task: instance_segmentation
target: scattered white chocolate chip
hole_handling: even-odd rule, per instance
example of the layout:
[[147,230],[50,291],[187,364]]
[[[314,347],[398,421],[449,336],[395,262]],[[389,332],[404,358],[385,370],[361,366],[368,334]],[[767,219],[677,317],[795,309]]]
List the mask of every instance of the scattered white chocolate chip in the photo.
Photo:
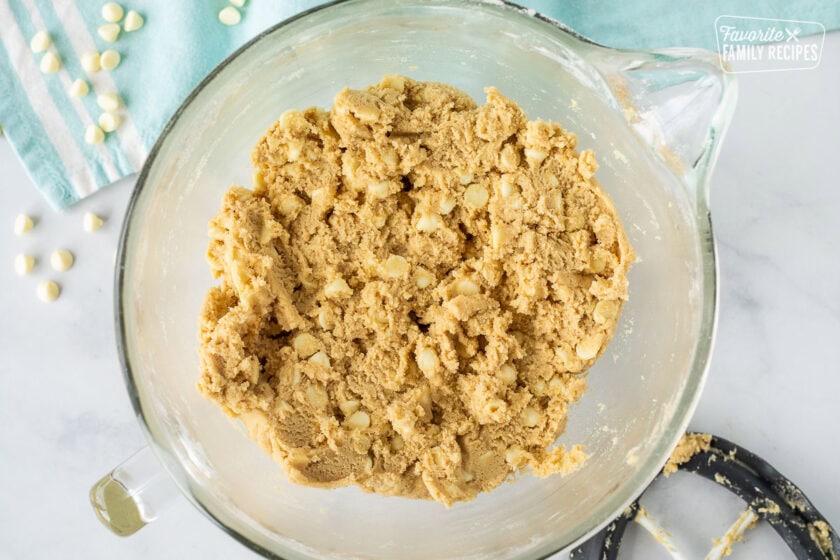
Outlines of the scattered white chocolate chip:
[[463,279],[456,285],[456,290],[459,295],[470,296],[478,294],[480,290],[477,284],[471,280],[467,279]]
[[511,364],[507,363],[500,367],[498,374],[498,377],[506,384],[511,385],[515,383],[517,379],[517,373],[515,368]]
[[102,16],[106,21],[114,23],[119,22],[123,18],[124,10],[122,6],[115,2],[108,2],[102,6],[101,12]]
[[121,120],[119,116],[113,113],[109,112],[105,112],[99,115],[98,121],[100,128],[105,132],[114,132],[119,126]]
[[602,347],[604,335],[600,333],[595,333],[580,341],[576,347],[576,354],[583,360],[589,360],[595,358]]
[[36,33],[32,38],[30,42],[30,46],[31,50],[35,53],[40,53],[46,51],[52,45],[52,41],[50,35],[45,31],[41,30]]
[[355,429],[367,429],[370,425],[371,421],[368,413],[362,410],[358,410],[352,414],[347,418],[347,425]]
[[61,272],[68,270],[74,265],[74,257],[72,253],[64,248],[53,251],[50,257],[50,263],[54,270]]
[[473,209],[481,209],[486,205],[489,199],[489,193],[486,187],[480,184],[474,183],[466,187],[464,194],[464,201],[466,206]]
[[318,364],[325,367],[329,368],[331,364],[328,356],[322,351],[318,351],[309,358],[310,362]]
[[407,260],[401,256],[393,254],[387,258],[384,264],[385,271],[388,276],[392,278],[398,278],[403,277],[410,271],[410,266]]
[[300,357],[307,358],[318,352],[318,340],[312,335],[308,333],[301,333],[294,338],[292,344],[293,347]]
[[83,53],[80,59],[80,63],[85,72],[90,73],[94,73],[100,71],[101,67],[101,57],[99,53],[95,51],[90,51]]
[[120,64],[121,58],[120,53],[112,49],[108,49],[101,54],[100,60],[101,66],[103,70],[109,71],[114,69]]
[[37,295],[39,299],[45,302],[51,302],[57,299],[60,293],[60,288],[58,284],[51,280],[46,280],[39,283],[37,287]]
[[62,65],[61,59],[54,52],[46,52],[41,59],[40,64],[40,68],[41,72],[47,74],[54,73],[60,70]]
[[123,26],[124,31],[128,32],[132,32],[137,30],[141,28],[144,24],[144,20],[142,16],[134,10],[130,10],[126,15],[125,20]]
[[103,25],[99,27],[97,31],[100,37],[107,42],[112,43],[116,41],[120,33],[121,29],[120,25],[116,23],[109,23]]
[[85,142],[89,144],[99,144],[103,142],[105,137],[104,131],[98,126],[94,124],[90,124],[86,129],[85,134]]
[[231,6],[227,6],[219,12],[218,17],[219,21],[224,24],[230,26],[238,24],[241,20],[241,14],[235,7]]
[[83,217],[83,227],[84,231],[89,233],[98,230],[102,226],[104,222],[102,218],[96,214],[91,212],[86,212]]
[[501,166],[504,171],[514,171],[519,164],[520,158],[517,149],[511,144],[507,144],[502,150],[500,156],[500,162]]
[[120,108],[121,104],[120,96],[115,92],[108,92],[97,95],[97,104],[104,111],[113,112]]
[[230,4],[239,8],[243,7],[245,5],[246,1],[247,0],[229,0]]
[[431,285],[434,280],[434,275],[430,272],[424,269],[418,269],[416,274],[415,281],[416,286],[420,289],[424,289]]
[[434,374],[439,364],[439,359],[435,351],[430,348],[422,348],[418,350],[416,359],[417,364],[421,371],[427,375],[431,375]]
[[465,172],[459,172],[458,175],[459,180],[460,184],[465,185],[470,184],[473,180],[473,176],[471,173]]
[[30,231],[34,227],[34,223],[33,219],[29,216],[25,214],[19,214],[16,218],[14,225],[14,231],[16,235],[22,235]]
[[324,287],[324,295],[329,298],[335,298],[348,297],[353,294],[353,290],[343,278],[337,278]]
[[74,97],[81,97],[86,96],[89,92],[89,85],[85,80],[81,79],[77,79],[68,87],[68,94]]
[[32,256],[24,254],[18,254],[15,259],[14,265],[16,274],[22,276],[28,274],[33,269],[35,264],[35,260]]

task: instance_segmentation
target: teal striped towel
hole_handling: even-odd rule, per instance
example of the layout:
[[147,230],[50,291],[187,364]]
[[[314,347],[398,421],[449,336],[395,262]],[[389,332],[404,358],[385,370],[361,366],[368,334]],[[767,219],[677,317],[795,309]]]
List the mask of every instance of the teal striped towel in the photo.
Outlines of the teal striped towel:
[[[242,22],[230,27],[220,24],[217,13],[228,4],[225,0],[120,0],[126,11],[135,9],[147,22],[139,31],[121,33],[116,43],[106,43],[96,32],[105,22],[100,11],[105,0],[0,0],[0,124],[32,179],[53,207],[60,210],[97,190],[139,170],[162,128],[187,94],[224,57],[265,28],[306,9],[322,4],[324,0],[249,0],[241,10]],[[519,0],[524,5],[563,22],[596,41],[622,48],[651,48],[675,46],[715,47],[714,19],[720,15],[727,14],[820,21],[829,29],[840,28],[840,0],[790,2],[783,0],[732,3],[719,0],[692,3],[680,9],[669,0],[634,1],[628,0]],[[87,144],[84,138],[86,126],[96,122],[101,111],[96,102],[96,93],[118,91],[125,103],[121,125],[100,144]],[[42,54],[33,53],[28,43],[38,30],[46,30],[54,40],[52,49],[64,63],[57,73],[44,74],[38,69]],[[123,59],[117,69],[86,75],[79,61],[83,53],[114,48]],[[91,94],[77,99],[68,95],[68,86],[78,77],[89,81]]]

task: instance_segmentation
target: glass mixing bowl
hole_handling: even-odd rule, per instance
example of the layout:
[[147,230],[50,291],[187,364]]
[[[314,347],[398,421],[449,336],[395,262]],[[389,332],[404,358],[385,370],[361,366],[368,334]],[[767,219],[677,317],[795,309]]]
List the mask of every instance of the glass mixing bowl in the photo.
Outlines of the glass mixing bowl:
[[[127,535],[157,516],[169,493],[166,478],[221,528],[264,556],[283,558],[529,558],[545,556],[578,542],[608,522],[650,483],[685,429],[701,392],[711,349],[716,315],[716,271],[708,203],[708,176],[734,102],[734,87],[712,53],[689,50],[650,52],[617,51],[591,43],[555,22],[501,1],[348,0],[313,10],[273,27],[237,51],[204,80],[173,117],[155,145],[140,176],[124,226],[116,274],[116,323],[127,388],[151,446],[102,479],[90,494],[98,514],[112,529]],[[244,430],[198,393],[197,321],[204,294],[213,282],[205,261],[208,221],[218,210],[222,194],[232,183],[250,184],[250,150],[284,109],[331,105],[331,97],[343,87],[377,83],[388,72],[452,84],[483,101],[483,87],[493,85],[520,104],[531,118],[552,119],[578,134],[581,148],[593,148],[601,161],[597,176],[614,201],[640,259],[630,272],[630,298],[610,348],[589,373],[589,391],[571,411],[562,443],[583,443],[590,456],[584,467],[568,476],[543,479],[524,476],[472,501],[446,509],[437,503],[365,494],[355,488],[320,490],[289,484],[278,466],[244,435]]]

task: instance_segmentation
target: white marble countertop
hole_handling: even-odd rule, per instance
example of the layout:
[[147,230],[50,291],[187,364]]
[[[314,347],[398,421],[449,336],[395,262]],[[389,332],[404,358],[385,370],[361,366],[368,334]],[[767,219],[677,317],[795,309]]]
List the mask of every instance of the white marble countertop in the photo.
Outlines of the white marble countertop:
[[[840,157],[840,33],[827,36],[821,66],[813,71],[741,74],[738,108],[713,179],[713,214],[720,259],[721,295],[718,337],[707,385],[691,427],[726,437],[761,455],[802,488],[829,521],[840,527],[839,435],[840,417],[840,191],[835,165]],[[58,215],[37,194],[6,141],[0,138],[0,286],[0,496],[0,557],[14,559],[86,558],[159,559],[208,558],[249,559],[256,556],[218,530],[182,498],[163,518],[126,540],[112,535],[98,523],[87,502],[90,484],[144,443],[124,389],[114,342],[112,307],[113,260],[119,228],[134,179],[126,180]],[[64,292],[58,301],[47,306],[35,298],[35,281],[53,275],[42,258],[31,277],[16,277],[12,265],[15,254],[24,251],[44,256],[61,245],[77,254],[76,267],[59,277]],[[742,557],[791,558],[768,528],[749,535]],[[37,229],[23,238],[12,235],[14,217],[24,211],[38,218]],[[108,218],[105,227],[93,235],[82,232],[81,215],[90,209]],[[664,508],[665,514],[692,527],[679,510]],[[715,533],[692,537],[706,543]],[[738,512],[733,508],[724,518],[734,520]],[[701,493],[694,498],[698,504],[708,498]]]

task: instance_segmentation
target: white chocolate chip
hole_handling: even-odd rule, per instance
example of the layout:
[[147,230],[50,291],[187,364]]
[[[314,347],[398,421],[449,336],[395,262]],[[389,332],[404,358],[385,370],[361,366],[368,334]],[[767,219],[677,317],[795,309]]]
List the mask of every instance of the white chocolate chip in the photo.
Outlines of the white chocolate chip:
[[424,269],[418,269],[416,273],[415,282],[416,286],[420,289],[424,289],[431,285],[434,280],[434,275],[430,272]]
[[60,293],[60,288],[58,284],[51,280],[46,280],[39,283],[37,287],[37,294],[38,298],[45,302],[51,302],[57,299]]
[[68,94],[74,97],[81,97],[86,96],[89,92],[89,85],[85,80],[81,79],[77,79],[68,87]]
[[519,193],[518,186],[514,183],[513,178],[508,175],[504,175],[501,180],[500,185],[500,192],[502,197],[506,198],[510,197]]
[[343,402],[339,404],[339,408],[345,417],[349,416],[358,411],[361,405],[360,400],[350,399]]
[[122,6],[115,2],[108,2],[102,6],[101,12],[102,16],[106,21],[114,23],[119,22],[123,18],[124,10]]
[[498,376],[505,384],[510,385],[514,384],[517,379],[517,373],[515,368],[511,364],[507,363],[500,367],[498,374]]
[[595,333],[580,341],[576,347],[576,354],[583,360],[589,360],[594,358],[600,350],[603,343],[604,335],[601,333]]
[[500,165],[503,171],[513,171],[518,167],[520,158],[517,149],[511,144],[507,144],[502,150],[500,156]]
[[318,351],[319,344],[317,339],[312,335],[308,333],[300,333],[293,339],[292,346],[301,358],[308,358]]
[[491,240],[492,248],[496,250],[500,250],[512,240],[512,235],[508,227],[503,224],[495,224],[491,226]]
[[538,410],[533,407],[529,406],[523,409],[521,416],[523,423],[527,426],[531,427],[535,426],[539,423],[540,417]]
[[108,49],[101,54],[100,60],[101,66],[103,70],[109,71],[114,69],[120,64],[121,58],[120,53],[112,49]]
[[229,0],[230,4],[239,8],[243,7],[245,5],[246,1],[247,0]]
[[47,74],[54,73],[60,70],[62,65],[61,59],[54,52],[46,52],[41,59],[40,64],[40,68],[41,72]]
[[478,294],[480,290],[477,284],[471,280],[467,279],[463,279],[456,285],[456,290],[459,295],[470,296]]
[[320,308],[318,315],[318,322],[320,327],[324,330],[331,330],[335,327],[335,323],[334,319],[328,309]]
[[408,274],[410,267],[409,263],[404,257],[397,255],[390,255],[384,264],[385,271],[388,276],[392,278],[398,278],[403,277]]
[[14,267],[16,274],[22,276],[28,274],[33,269],[35,264],[35,260],[32,256],[24,254],[18,254],[15,259]]
[[370,425],[371,421],[368,413],[362,410],[358,410],[352,414],[348,417],[346,422],[349,427],[356,429],[367,429]]
[[327,405],[328,401],[328,397],[325,389],[319,384],[313,384],[306,388],[306,395],[307,399],[314,408],[321,409]]
[[309,359],[310,362],[329,368],[331,364],[328,356],[323,351],[318,351],[312,355]]
[[231,6],[227,6],[219,12],[218,17],[219,21],[224,24],[230,26],[238,24],[241,20],[241,14],[235,7]]
[[425,374],[431,376],[436,372],[439,364],[439,359],[436,352],[430,348],[422,348],[418,350],[416,358],[417,364],[420,370]]
[[473,180],[473,174],[466,172],[459,172],[458,177],[460,184],[465,185],[470,184]]
[[103,25],[99,27],[97,31],[100,37],[107,42],[112,43],[116,41],[120,33],[121,29],[119,24],[115,23],[109,23]]
[[348,297],[353,294],[353,290],[343,278],[337,278],[325,286],[324,291],[324,295],[328,298],[339,298]]
[[134,10],[130,10],[127,14],[123,26],[124,31],[128,32],[132,32],[140,29],[144,24],[144,20],[142,16]]
[[388,195],[389,187],[389,183],[386,181],[380,181],[382,182],[374,183],[368,186],[368,192],[373,196],[379,198],[383,198]]
[[22,235],[30,231],[34,227],[34,223],[33,219],[29,216],[25,214],[19,214],[16,218],[14,225],[14,231],[16,235]]
[[466,187],[464,194],[464,202],[467,207],[477,210],[483,208],[487,203],[489,199],[489,193],[486,187],[480,184],[474,183]]
[[98,230],[102,226],[104,222],[102,218],[95,214],[91,212],[86,212],[83,217],[83,230],[89,233]]
[[100,128],[105,132],[113,132],[119,127],[121,120],[119,116],[113,113],[109,112],[105,112],[99,115],[98,121]]
[[113,91],[110,91],[106,93],[101,93],[96,96],[96,104],[104,111],[116,111],[122,104],[119,94]]
[[86,128],[85,135],[85,141],[89,144],[99,144],[103,142],[105,137],[104,131],[97,125],[91,124]]
[[65,249],[59,249],[54,251],[53,251],[50,257],[50,263],[54,270],[61,272],[69,270],[74,265],[74,257],[72,253]]
[[101,67],[101,57],[99,53],[95,51],[90,51],[82,54],[80,61],[82,68],[88,73],[94,73],[100,71]]
[[33,53],[40,53],[46,51],[52,45],[52,41],[50,35],[45,31],[41,30],[36,33],[32,38],[30,42],[30,47]]
[[439,205],[439,210],[441,214],[446,215],[450,213],[454,209],[456,205],[456,201],[453,196],[448,195],[444,195],[444,197],[440,200]]
[[417,225],[417,230],[424,232],[429,233],[433,232],[438,229],[439,223],[439,217],[434,214],[423,214],[419,219]]
[[618,313],[619,303],[617,300],[601,300],[596,305],[593,312],[593,318],[597,324],[604,324],[616,317]]
[[523,151],[527,159],[535,163],[541,163],[549,155],[541,150],[531,148],[527,148]]

